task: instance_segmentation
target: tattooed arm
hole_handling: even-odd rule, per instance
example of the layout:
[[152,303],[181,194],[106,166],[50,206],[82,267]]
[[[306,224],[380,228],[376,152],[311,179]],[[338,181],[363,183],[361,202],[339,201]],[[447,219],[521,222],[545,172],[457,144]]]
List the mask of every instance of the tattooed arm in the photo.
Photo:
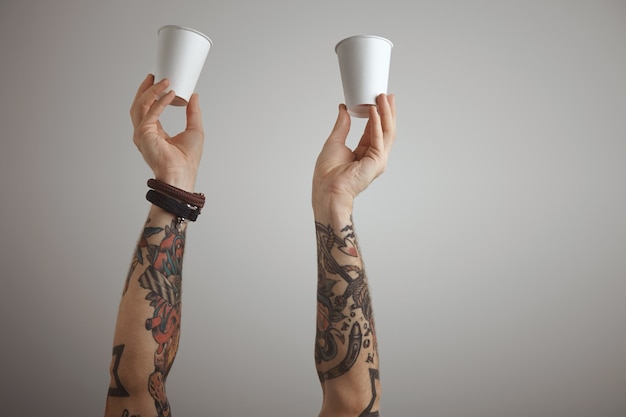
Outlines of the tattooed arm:
[[377,99],[377,106],[370,108],[369,120],[359,143],[354,152],[346,147],[345,143],[350,127],[350,117],[344,105],[340,106],[338,119],[318,158],[313,179],[312,202],[315,219],[318,259],[317,326],[315,349],[315,362],[324,395],[320,417],[379,416],[380,389],[376,335],[368,284],[352,221],[352,210],[355,197],[384,171],[390,150],[395,140],[395,101],[393,95],[380,95]]
[[[163,417],[170,416],[171,412],[165,390],[165,382],[177,352],[180,334],[182,267],[186,230],[186,224],[177,225],[175,216],[155,206],[151,206],[146,223],[138,241],[124,288],[119,308],[113,346],[113,355],[110,370],[111,377],[105,409],[105,417]],[[174,97],[173,91],[163,95],[169,83],[165,80],[153,85],[153,76],[149,75],[140,86],[130,111],[134,129],[133,140],[157,179],[184,190],[193,191],[202,152],[204,137],[200,109],[197,95],[193,95],[187,107],[187,128],[175,137],[167,136],[159,122],[159,116]]]

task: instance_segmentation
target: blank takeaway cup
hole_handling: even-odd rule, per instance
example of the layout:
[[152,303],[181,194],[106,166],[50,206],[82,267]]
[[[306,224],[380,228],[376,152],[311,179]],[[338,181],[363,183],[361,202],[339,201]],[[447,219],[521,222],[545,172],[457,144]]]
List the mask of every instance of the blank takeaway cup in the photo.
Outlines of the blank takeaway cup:
[[369,117],[369,107],[376,104],[376,98],[379,94],[387,93],[391,52],[393,45],[391,41],[382,37],[370,35],[359,35],[345,38],[337,44],[335,48],[339,63],[342,82],[346,105],[350,114],[355,117],[365,118]]
[[174,91],[176,96],[171,104],[175,106],[186,106],[195,88],[209,51],[213,42],[205,35],[193,29],[174,25],[165,25],[158,30],[157,61],[155,75],[155,83],[167,77],[170,82],[169,89]]

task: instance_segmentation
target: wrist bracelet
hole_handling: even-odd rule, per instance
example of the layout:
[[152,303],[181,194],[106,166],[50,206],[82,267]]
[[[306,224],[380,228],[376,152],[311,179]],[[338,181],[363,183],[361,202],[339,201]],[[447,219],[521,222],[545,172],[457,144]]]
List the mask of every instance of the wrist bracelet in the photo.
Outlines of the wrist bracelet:
[[147,182],[147,186],[179,201],[201,209],[205,203],[205,196],[201,193],[191,193],[166,183],[157,179],[149,179]]
[[200,207],[193,206],[171,198],[166,195],[151,189],[146,193],[146,199],[155,205],[178,217],[178,223],[181,223],[186,220],[195,221],[200,213]]

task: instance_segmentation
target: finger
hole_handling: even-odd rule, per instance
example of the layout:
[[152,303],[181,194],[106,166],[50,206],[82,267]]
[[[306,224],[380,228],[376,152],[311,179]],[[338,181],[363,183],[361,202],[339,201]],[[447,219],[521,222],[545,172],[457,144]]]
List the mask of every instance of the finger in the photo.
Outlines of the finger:
[[389,151],[395,140],[396,132],[395,123],[396,125],[395,96],[392,94],[390,95],[382,94],[377,97],[378,111],[380,116],[381,124],[382,136],[384,143],[384,147],[386,151]]
[[367,152],[370,146],[370,142],[371,134],[370,135],[371,127],[371,123],[369,119],[368,119],[362,135],[357,146],[354,151],[355,156],[356,155],[357,159],[361,159]]
[[351,120],[345,104],[340,104],[337,119],[332,131],[327,140],[326,143],[331,143],[336,142],[344,144],[347,138],[350,128]]
[[386,95],[382,93],[378,99],[377,97],[377,103],[379,107],[379,112],[381,116],[384,131],[386,126],[393,128],[395,124],[396,118],[396,114],[395,95],[393,94]]
[[191,97],[188,104],[186,111],[187,121],[186,130],[199,131],[203,131],[203,126],[202,115],[199,103],[199,97],[197,93],[193,93]]
[[132,105],[131,112],[131,118],[135,126],[139,125],[150,109],[154,102],[158,100],[166,90],[169,85],[169,79],[163,79],[143,91]]
[[[369,113],[369,118],[367,126],[370,139],[370,146],[375,149],[379,151],[384,151],[384,143],[383,130],[381,124],[381,117],[379,113],[379,106],[370,106]],[[377,102],[378,102],[380,96],[377,96]]]
[[388,100],[393,117],[394,124],[396,121],[396,107],[395,98],[396,100],[395,94],[389,94],[388,96]]
[[134,98],[133,102],[136,102],[141,95],[151,86],[154,84],[154,75],[152,74],[147,74],[147,75],[140,85],[138,89]]
[[136,125],[136,119],[135,115],[137,114],[136,108],[137,109],[139,99],[151,85],[153,85],[154,80],[154,76],[151,74],[147,74],[147,75],[142,82],[138,88],[130,108],[130,113],[131,119],[134,125]]
[[155,102],[149,109],[142,120],[141,123],[145,125],[148,124],[158,124],[160,116],[168,105],[172,102],[175,97],[175,94],[173,90],[170,90]]

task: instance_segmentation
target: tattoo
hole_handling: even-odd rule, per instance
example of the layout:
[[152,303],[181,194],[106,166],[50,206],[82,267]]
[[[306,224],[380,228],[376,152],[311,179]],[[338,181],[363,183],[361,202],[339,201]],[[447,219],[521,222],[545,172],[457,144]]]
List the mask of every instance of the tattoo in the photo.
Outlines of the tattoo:
[[[346,225],[337,235],[330,226],[316,222],[318,262],[317,325],[315,351],[315,359],[318,366],[318,374],[321,382],[338,377],[346,373],[353,367],[362,351],[368,350],[367,362],[373,362],[377,350],[374,323],[369,291],[365,274],[362,268],[356,265],[340,265],[337,260],[338,251],[352,258],[360,258],[357,241],[352,224]],[[338,364],[326,371],[319,371],[323,363],[335,362],[340,359]],[[345,346],[346,352],[343,358],[337,358],[340,344]]]
[[[147,318],[145,324],[146,330],[151,331],[154,339],[158,345],[154,357],[154,371],[148,378],[148,390],[154,400],[157,413],[159,417],[167,417],[171,416],[170,406],[165,393],[165,381],[168,375],[178,350],[180,335],[182,264],[185,240],[185,232],[177,228],[174,220],[171,225],[164,228],[158,228],[146,227],[143,236],[146,241],[145,246],[149,265],[139,279],[139,283],[142,288],[149,290],[146,298],[154,309],[152,317]],[[165,236],[159,245],[147,245],[147,237],[165,231]],[[144,257],[138,257],[142,263]]]
[[108,396],[115,397],[128,397],[129,394],[122,384],[118,374],[118,370],[121,358],[125,345],[121,344],[114,347],[112,353],[115,359],[112,369],[112,375],[115,381],[115,387],[109,387]]
[[124,409],[123,413],[122,411],[122,417],[140,417],[140,415],[138,414],[133,414],[131,415],[129,411],[127,409]]
[[376,380],[379,380],[379,373],[378,369],[370,368],[369,373],[371,382],[372,398],[368,406],[358,417],[379,417],[379,411],[372,412],[371,410],[375,403],[377,397],[376,392],[377,392],[376,387]]
[[348,343],[348,349],[345,357],[338,365],[325,372],[318,372],[319,381],[324,381],[330,379],[335,378],[344,374],[350,370],[355,363],[357,359],[361,349],[362,335],[360,327],[358,323],[354,323],[351,330]]
[[[147,239],[151,236],[159,233],[163,231],[163,228],[157,227],[145,227],[139,241],[133,258],[129,270],[123,292],[123,296],[127,292],[131,277],[135,270],[138,265],[143,265],[144,261],[143,253],[142,249],[151,247],[148,244]],[[150,223],[151,219],[148,217],[146,224]]]

